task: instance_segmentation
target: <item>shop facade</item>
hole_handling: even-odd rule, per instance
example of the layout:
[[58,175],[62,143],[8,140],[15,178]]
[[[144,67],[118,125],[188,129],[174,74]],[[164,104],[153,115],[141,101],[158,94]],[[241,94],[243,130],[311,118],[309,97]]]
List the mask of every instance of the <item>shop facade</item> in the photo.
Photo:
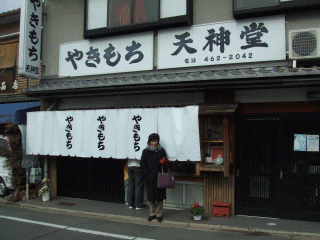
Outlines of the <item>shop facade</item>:
[[[103,11],[97,11],[91,1],[76,2],[67,0],[62,3],[46,0],[44,4],[43,37],[42,55],[43,59],[42,78],[40,84],[25,90],[27,96],[42,98],[41,111],[60,112],[104,111],[134,109],[150,109],[198,107],[198,137],[193,137],[195,150],[199,146],[200,152],[198,159],[170,159],[178,181],[175,193],[168,191],[167,206],[190,207],[195,201],[203,204],[207,213],[212,212],[212,202],[231,202],[231,214],[319,220],[318,206],[319,202],[317,186],[319,181],[319,134],[317,115],[319,111],[319,70],[316,56],[306,59],[289,56],[293,30],[316,29],[320,21],[316,10],[309,10],[311,2],[296,10],[301,1],[289,1],[288,5],[281,3],[280,13],[261,5],[257,8],[241,5],[240,1],[185,1],[181,1],[178,17],[165,11],[173,1],[161,2],[158,19],[147,20],[154,9],[145,6],[146,16],[140,5],[146,1],[138,1],[131,19],[136,25],[131,25],[122,18],[109,19],[111,25],[99,25],[92,16],[101,14],[101,20],[105,16]],[[53,195],[57,195],[117,202],[123,201],[122,172],[125,158],[96,156],[81,157],[70,154],[65,156],[61,153],[43,154],[39,152],[32,153],[42,155],[49,163],[49,174],[53,184]],[[117,1],[98,1],[108,9]],[[223,158],[223,164],[210,163],[220,154]],[[308,188],[300,183],[304,176],[308,178]],[[304,141],[295,144],[295,137],[301,137]],[[320,7],[315,3],[312,7]]]
[[20,9],[19,9],[8,12],[2,13],[0,15],[1,22],[0,39],[0,56],[1,60],[0,67],[0,78],[1,84],[0,91],[1,103],[29,102],[35,101],[39,101],[39,99],[31,98],[26,98],[25,94],[22,94],[22,89],[35,85],[39,84],[39,78],[34,79],[30,79],[23,77],[19,76],[18,71],[19,42],[20,26]]
[[[1,182],[1,196],[4,196],[8,194],[8,189],[14,189],[17,184],[12,178],[12,174],[16,174],[18,172],[13,170],[13,167],[7,169],[3,166],[6,158],[3,150],[9,145],[12,151],[17,151],[12,154],[19,154],[20,151],[25,153],[26,122],[26,112],[31,111],[36,111],[40,109],[40,100],[36,98],[27,97],[22,93],[22,89],[35,85],[39,83],[39,78],[35,79],[27,79],[18,75],[18,67],[20,23],[20,8],[9,12],[1,12],[0,15],[0,121],[1,149],[2,153],[0,165],[0,177],[5,181]],[[19,172],[18,176],[21,180],[20,184],[21,188],[25,188],[26,184],[26,173],[31,166],[24,165],[28,160],[24,153],[21,161],[21,166],[18,166]],[[16,147],[15,142],[10,139],[17,139],[22,146]],[[15,129],[15,127],[19,129],[16,131],[9,129]]]

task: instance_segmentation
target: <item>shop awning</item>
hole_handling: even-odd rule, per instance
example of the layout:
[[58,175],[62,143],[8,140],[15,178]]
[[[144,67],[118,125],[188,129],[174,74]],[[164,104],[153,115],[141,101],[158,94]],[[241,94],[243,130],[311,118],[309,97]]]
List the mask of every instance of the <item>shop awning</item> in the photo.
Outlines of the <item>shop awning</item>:
[[160,136],[160,144],[166,151],[168,160],[191,161],[201,161],[200,148],[198,112],[198,106],[188,106],[186,107],[143,108],[117,109],[81,110],[57,111],[43,111],[27,113],[28,121],[27,128],[26,153],[31,155],[72,156],[87,158],[94,157],[122,159],[130,158],[135,159],[140,159],[143,151],[147,145],[148,137],[151,133],[158,133]]
[[209,66],[198,68],[168,69],[143,72],[136,72],[113,74],[105,74],[74,77],[58,78],[42,78],[39,84],[30,87],[24,90],[27,96],[38,97],[51,96],[58,97],[75,96],[75,94],[111,94],[113,95],[121,93],[142,93],[158,91],[158,92],[179,91],[193,91],[197,90],[202,91],[213,87],[217,89],[226,88],[234,88],[241,87],[252,88],[264,86],[287,86],[301,84],[305,85],[319,80],[320,71],[320,67],[304,68],[296,68],[278,63],[266,63],[265,62],[252,64],[247,68],[232,64],[227,66]]
[[23,102],[19,103],[14,103],[0,104],[0,124],[6,124],[13,123],[17,125],[24,124],[26,124],[26,114],[27,112],[38,111],[40,110],[40,102]]

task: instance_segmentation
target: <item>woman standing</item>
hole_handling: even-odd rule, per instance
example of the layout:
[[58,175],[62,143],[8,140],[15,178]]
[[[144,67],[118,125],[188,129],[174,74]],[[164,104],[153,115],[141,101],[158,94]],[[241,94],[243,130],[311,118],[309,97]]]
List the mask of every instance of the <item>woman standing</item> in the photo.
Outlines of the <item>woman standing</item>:
[[[157,187],[158,173],[162,171],[160,160],[164,158],[166,159],[166,152],[159,143],[160,139],[159,135],[157,133],[153,133],[149,135],[147,147],[143,150],[141,160],[141,166],[143,170],[146,175],[146,182],[147,198],[150,203],[149,206],[149,215],[148,220],[151,221],[157,217],[158,222],[162,222],[163,200],[166,199],[166,189],[161,187],[161,189]],[[162,161],[163,165],[166,162]]]

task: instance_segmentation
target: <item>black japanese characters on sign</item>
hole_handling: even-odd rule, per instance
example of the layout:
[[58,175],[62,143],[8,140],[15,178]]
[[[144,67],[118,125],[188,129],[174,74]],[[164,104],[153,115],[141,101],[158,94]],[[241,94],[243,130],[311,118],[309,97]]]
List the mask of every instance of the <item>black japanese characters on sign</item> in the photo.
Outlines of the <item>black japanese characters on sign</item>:
[[87,59],[85,63],[87,67],[95,67],[96,69],[96,65],[95,63],[91,63],[90,60],[96,62],[98,65],[100,62],[100,55],[98,51],[98,48],[94,49],[92,48],[94,47],[90,47],[90,50],[85,54],[88,55]]
[[74,52],[68,51],[68,58],[65,59],[68,63],[70,60],[75,70],[77,70],[77,65],[75,61],[76,60],[78,61],[82,59],[83,57],[83,52],[81,51],[76,50],[78,49],[74,49]]
[[181,41],[179,42],[173,43],[173,45],[178,46],[177,50],[173,53],[170,55],[176,55],[180,53],[180,52],[183,48],[190,54],[196,53],[197,51],[196,49],[192,48],[187,45],[189,43],[193,43],[193,40],[191,39],[185,39],[187,38],[191,35],[190,34],[189,32],[186,32],[180,35],[175,35],[175,38]]
[[39,69],[39,67],[32,66],[30,65],[26,65],[26,70],[25,68],[26,72],[27,72],[35,74],[40,74]]
[[245,49],[255,47],[268,47],[268,45],[267,43],[263,43],[260,38],[263,36],[263,33],[268,33],[268,29],[264,26],[264,23],[259,23],[259,25],[257,25],[254,21],[251,25],[250,23],[250,28],[246,26],[244,26],[244,27],[246,31],[242,31],[240,37],[242,40],[245,36],[246,40],[246,43],[249,44],[245,46],[241,46],[241,49]]
[[132,57],[137,54],[139,56],[135,59],[133,60],[128,64],[136,63],[140,62],[143,58],[144,56],[142,52],[140,51],[135,51],[142,46],[140,45],[142,44],[138,43],[134,42],[136,41],[132,41],[132,46],[126,47],[126,49],[128,52],[125,56],[126,61],[129,61],[131,58]]
[[106,121],[106,117],[102,115],[98,117],[97,121],[100,123],[97,130],[98,134],[98,149],[100,150],[104,150],[105,148],[104,142],[105,138],[105,136],[103,132],[105,131],[105,126],[104,122]]
[[[115,49],[113,45],[111,44],[109,44],[109,48],[105,49],[104,52],[105,52],[104,57],[106,60],[106,64],[112,67],[116,66],[119,62],[121,58],[121,55],[118,51],[117,54],[114,52]],[[113,58],[117,55],[118,55],[114,61],[111,61],[111,58]]]
[[139,134],[140,130],[140,126],[139,121],[143,120],[141,119],[143,118],[139,115],[134,115],[132,119],[135,123],[133,128],[134,148],[134,149],[137,153],[140,149],[139,142],[141,139]]
[[220,46],[220,52],[224,54],[225,46],[230,44],[230,31],[226,30],[226,32],[224,27],[219,27],[220,33],[215,33],[215,30],[213,29],[208,30],[209,34],[210,35],[204,38],[209,41],[207,43],[204,47],[203,50],[205,50],[209,45],[209,51],[212,52],[213,50],[213,44],[217,45],[215,46]]
[[71,122],[73,121],[73,117],[72,116],[68,116],[65,120],[67,123],[65,131],[66,131],[67,144],[66,145],[67,149],[72,149],[72,143],[71,141],[73,137],[71,133],[72,133],[72,124]]
[[36,8],[41,6],[41,4],[40,0],[31,0],[29,1],[33,4],[34,8],[34,12],[35,11],[38,9]]
[[[241,46],[239,50],[244,50],[249,48],[262,47],[268,48],[268,43],[262,42],[261,38],[264,33],[268,33],[268,29],[266,28],[264,23],[258,23],[253,22],[249,26],[243,26],[246,31],[241,31],[241,34],[239,36],[239,41],[245,40],[247,45]],[[227,46],[229,46],[231,43],[230,37],[232,33],[224,27],[220,27],[218,32],[213,28],[206,31],[210,34],[204,37],[207,41],[205,45],[202,50],[205,51],[208,49],[209,53],[213,51],[215,46],[219,48],[220,53],[224,53]],[[189,54],[193,54],[197,52],[197,49],[190,46],[191,43],[193,43],[190,32],[186,32],[179,35],[175,35],[175,38],[179,40],[178,42],[171,43],[178,48],[170,55],[176,56],[184,49]],[[229,56],[223,56],[219,55],[217,56],[205,57],[204,61],[219,61],[223,59],[233,60],[238,59],[253,58],[253,53],[244,53],[239,52],[234,54],[229,54]],[[184,62],[188,64],[191,63],[196,63],[196,58],[184,58]]]
[[[30,59],[30,61],[34,62],[38,61],[40,52],[38,52],[40,43],[39,37],[36,30],[40,28],[39,23],[41,17],[43,17],[35,13],[38,10],[36,9],[41,7],[41,0],[29,0],[32,5],[35,12],[31,12],[29,18],[29,23],[28,23],[32,30],[29,31],[29,39],[32,46],[28,48],[28,55]],[[25,72],[31,73],[34,74],[39,74],[39,67],[27,64],[25,67]]]
[[[138,63],[142,61],[144,57],[144,54],[140,51],[137,50],[141,47],[141,43],[135,42],[137,41],[132,41],[132,45],[125,48],[128,52],[125,56],[125,61],[130,61],[129,63],[130,64]],[[111,43],[109,43],[109,47],[103,50],[106,53],[102,56],[106,60],[106,64],[111,67],[115,67],[119,62],[121,59],[121,55],[115,48]],[[85,53],[87,56],[87,60],[85,61],[85,65],[90,68],[94,67],[95,68],[96,68],[98,63],[99,65],[101,60],[100,57],[99,48],[94,48],[90,45],[89,51]],[[71,62],[74,69],[75,70],[79,69],[78,68],[76,61],[80,61],[83,57],[84,56],[83,52],[77,49],[72,49],[75,51],[68,51],[67,53],[68,57],[64,59],[68,62]],[[133,56],[137,55],[135,59],[131,60],[131,62],[130,60]]]

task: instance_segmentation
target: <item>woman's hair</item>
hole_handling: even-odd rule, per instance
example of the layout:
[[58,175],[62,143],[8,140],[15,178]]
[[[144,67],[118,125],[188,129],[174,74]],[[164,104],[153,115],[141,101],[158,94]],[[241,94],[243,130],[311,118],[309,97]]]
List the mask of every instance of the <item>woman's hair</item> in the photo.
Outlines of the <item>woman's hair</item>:
[[152,140],[158,140],[156,141],[160,142],[160,138],[158,134],[157,133],[153,133],[149,135],[148,142],[149,144],[151,141]]

